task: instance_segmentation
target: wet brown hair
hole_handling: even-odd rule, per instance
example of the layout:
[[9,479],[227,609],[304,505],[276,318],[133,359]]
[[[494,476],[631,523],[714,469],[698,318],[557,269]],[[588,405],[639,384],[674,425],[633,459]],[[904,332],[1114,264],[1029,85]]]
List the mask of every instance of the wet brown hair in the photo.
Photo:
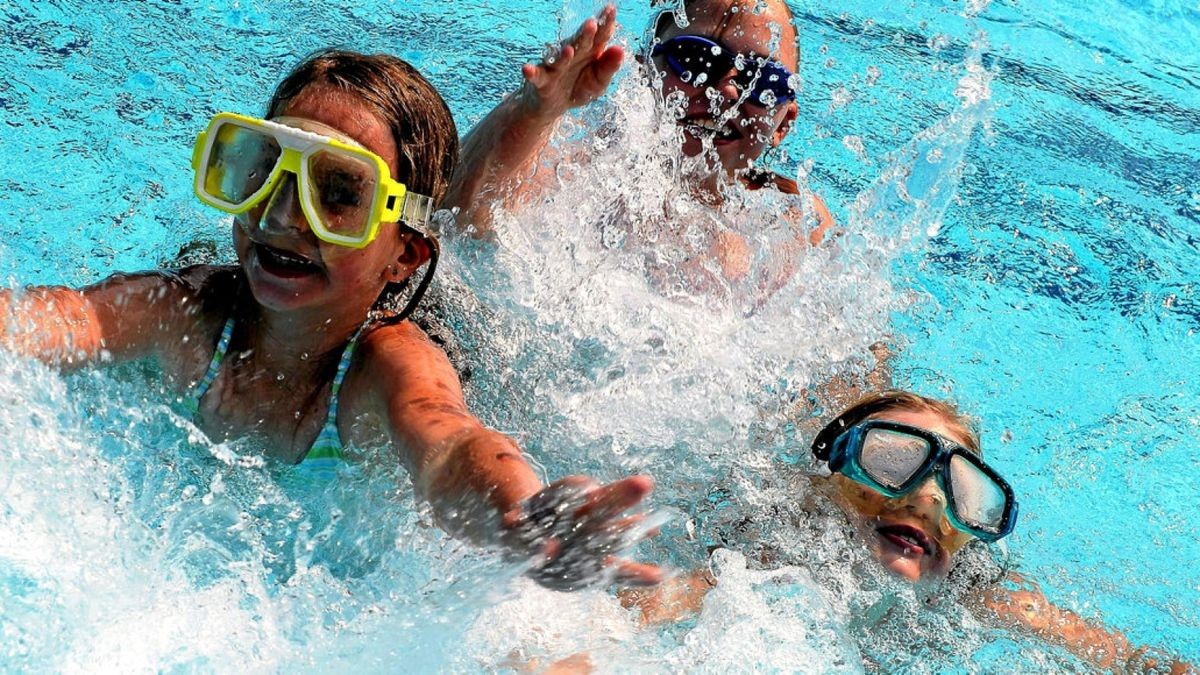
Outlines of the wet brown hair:
[[[674,5],[677,7],[682,7],[685,11],[704,1],[712,1],[710,0],[683,0],[680,2],[677,0],[651,0],[651,7],[658,7],[668,5]],[[777,0],[784,8],[788,17],[788,21],[794,25],[795,21],[795,15],[789,4],[784,0]],[[656,24],[656,35],[661,34],[660,25]],[[672,7],[667,7],[664,12],[674,11]],[[654,20],[656,21],[661,20],[661,15]],[[737,3],[740,0],[732,0]]]
[[347,50],[329,49],[312,54],[290,72],[277,87],[269,103],[267,116],[272,117],[305,89],[314,84],[325,84],[353,95],[369,106],[391,130],[398,152],[398,164],[394,178],[415,192],[432,197],[435,204],[445,195],[458,160],[458,133],[449,107],[435,88],[412,66],[398,57],[385,54],[367,55]]
[[907,391],[899,390],[887,390],[867,395],[839,415],[822,429],[813,440],[812,450],[817,459],[828,460],[834,442],[842,432],[874,415],[889,411],[932,412],[944,418],[948,426],[961,434],[966,448],[982,457],[979,439],[973,420],[959,411],[954,405]]

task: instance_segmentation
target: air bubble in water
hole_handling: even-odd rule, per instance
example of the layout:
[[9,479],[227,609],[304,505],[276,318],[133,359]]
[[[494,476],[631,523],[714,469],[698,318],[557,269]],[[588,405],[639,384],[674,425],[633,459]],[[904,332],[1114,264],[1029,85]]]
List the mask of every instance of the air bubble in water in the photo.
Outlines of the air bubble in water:
[[849,89],[843,86],[839,86],[831,92],[831,111],[839,109],[848,106],[853,99],[853,94]]

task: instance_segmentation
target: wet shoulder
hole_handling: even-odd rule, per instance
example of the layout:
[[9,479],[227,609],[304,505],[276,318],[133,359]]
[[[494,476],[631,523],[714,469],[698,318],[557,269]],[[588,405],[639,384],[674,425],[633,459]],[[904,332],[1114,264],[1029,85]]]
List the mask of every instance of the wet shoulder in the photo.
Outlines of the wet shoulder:
[[160,359],[167,373],[176,377],[183,388],[203,376],[213,356],[222,328],[234,310],[241,286],[237,268],[229,266],[198,265],[176,270],[168,270],[157,273],[160,280],[161,326],[165,344],[160,353]]
[[834,219],[825,202],[819,195],[802,190],[797,181],[769,171],[760,171],[748,175],[745,180],[746,187],[752,190],[770,189],[786,195],[801,197],[804,202],[802,206],[794,206],[788,209],[788,218],[794,222],[803,226],[810,244],[814,246],[818,245],[835,225]]
[[386,419],[386,410],[398,402],[413,402],[421,400],[449,401],[457,406],[461,401],[462,393],[458,378],[446,355],[422,329],[409,320],[397,324],[381,326],[373,329],[361,337],[343,389],[343,401],[353,417],[363,415]]
[[371,329],[362,336],[358,347],[360,356],[357,360],[368,370],[377,369],[395,374],[397,370],[408,372],[423,371],[445,367],[449,368],[449,362],[445,354],[426,332],[412,321],[403,321],[395,324],[383,325]]

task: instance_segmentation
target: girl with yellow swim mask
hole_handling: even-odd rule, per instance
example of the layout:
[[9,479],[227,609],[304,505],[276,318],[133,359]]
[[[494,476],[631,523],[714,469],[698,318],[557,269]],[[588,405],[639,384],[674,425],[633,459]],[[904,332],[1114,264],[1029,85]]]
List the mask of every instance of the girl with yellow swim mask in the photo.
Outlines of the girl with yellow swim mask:
[[[485,426],[467,409],[456,373],[441,350],[408,318],[436,265],[437,246],[430,215],[447,190],[457,159],[459,141],[450,111],[436,90],[410,65],[395,57],[328,50],[304,61],[281,82],[266,108],[266,119],[223,113],[210,120],[191,153],[196,193],[204,203],[229,213],[236,266],[199,265],[171,271],[117,275],[85,288],[40,287],[0,292],[0,346],[65,369],[147,358],[157,362],[197,426],[215,441],[252,438],[268,456],[334,477],[340,464],[362,460],[359,449],[383,447],[409,471],[418,494],[430,502],[441,526],[450,532],[531,560],[531,576],[549,587],[572,589],[599,577],[656,582],[657,568],[612,559],[638,521],[624,515],[653,489],[649,477],[635,476],[604,486],[578,475],[544,487],[513,440]],[[413,294],[405,301],[406,287],[417,278]]]

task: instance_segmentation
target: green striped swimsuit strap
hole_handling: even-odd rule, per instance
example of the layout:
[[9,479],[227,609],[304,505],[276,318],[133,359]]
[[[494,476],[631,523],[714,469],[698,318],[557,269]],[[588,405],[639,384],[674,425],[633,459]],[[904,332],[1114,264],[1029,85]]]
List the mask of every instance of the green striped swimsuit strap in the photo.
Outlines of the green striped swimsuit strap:
[[301,461],[302,465],[314,467],[318,464],[331,464],[335,465],[343,460],[343,449],[338,428],[339,394],[346,375],[352,362],[356,346],[365,326],[365,323],[355,334],[343,350],[331,389],[330,398],[326,420],[318,436],[310,449]]
[[201,400],[213,383],[219,371],[220,366],[226,355],[233,331],[234,323],[234,316],[232,313],[225,323],[216,346],[208,368],[202,379],[195,384],[183,401],[184,408],[191,413],[193,417],[198,414]]

